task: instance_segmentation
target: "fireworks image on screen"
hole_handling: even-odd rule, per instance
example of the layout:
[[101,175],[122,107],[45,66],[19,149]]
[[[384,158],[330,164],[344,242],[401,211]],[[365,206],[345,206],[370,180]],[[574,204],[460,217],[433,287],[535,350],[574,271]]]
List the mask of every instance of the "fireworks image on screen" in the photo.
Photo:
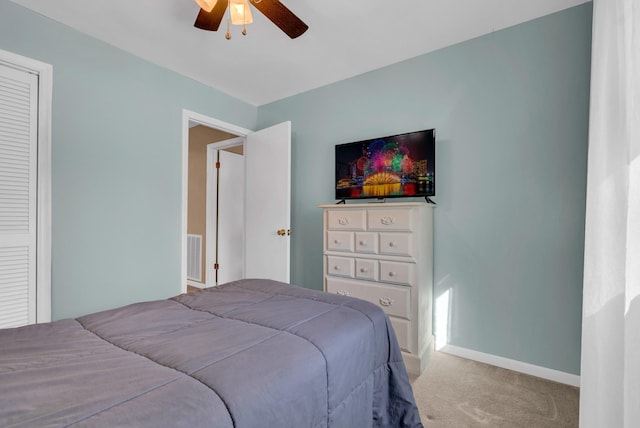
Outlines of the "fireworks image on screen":
[[349,144],[336,151],[337,163],[337,171],[336,196],[347,198],[383,198],[395,196],[411,196],[428,194],[433,186],[433,173],[429,172],[429,157],[428,146],[420,132],[392,137],[388,137]]

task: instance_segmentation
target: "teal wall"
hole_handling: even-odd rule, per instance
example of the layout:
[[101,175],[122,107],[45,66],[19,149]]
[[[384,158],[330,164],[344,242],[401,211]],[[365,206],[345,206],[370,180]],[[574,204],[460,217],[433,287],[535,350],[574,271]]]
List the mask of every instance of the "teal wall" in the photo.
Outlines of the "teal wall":
[[5,0],[0,0],[0,48],[53,65],[52,170],[52,242],[52,319],[74,316],[137,301],[168,297],[180,293],[181,175],[182,109],[192,110],[249,129],[256,128],[257,108],[84,35]]
[[293,136],[292,207],[292,282],[316,289],[322,288],[322,219],[317,204],[333,202],[333,149],[335,144],[434,127],[437,131],[436,156],[437,193],[434,226],[435,298],[450,290],[449,344],[574,374],[580,373],[581,316],[592,3],[576,7],[258,108],[259,127],[291,119]]
[[257,108],[147,62],[20,7],[7,0],[0,0],[0,48],[53,65],[53,211],[52,292],[54,320],[138,301],[167,297],[180,291],[181,116],[183,107],[251,130],[291,119],[293,135],[292,282],[311,288],[322,288],[322,217],[316,205],[333,201],[333,150],[334,144],[433,127],[437,129],[437,190],[435,216],[435,297],[451,290],[449,337],[450,344],[570,373],[579,374],[591,25],[590,3]]

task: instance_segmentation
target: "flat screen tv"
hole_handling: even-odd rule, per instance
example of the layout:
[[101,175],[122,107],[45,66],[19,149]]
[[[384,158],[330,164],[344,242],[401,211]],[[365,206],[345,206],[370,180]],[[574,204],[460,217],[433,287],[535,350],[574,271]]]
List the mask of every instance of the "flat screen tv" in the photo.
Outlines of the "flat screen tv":
[[430,197],[435,195],[435,129],[420,131],[337,145],[335,147],[335,199],[340,200],[373,198],[382,199],[400,197],[423,197],[431,203]]

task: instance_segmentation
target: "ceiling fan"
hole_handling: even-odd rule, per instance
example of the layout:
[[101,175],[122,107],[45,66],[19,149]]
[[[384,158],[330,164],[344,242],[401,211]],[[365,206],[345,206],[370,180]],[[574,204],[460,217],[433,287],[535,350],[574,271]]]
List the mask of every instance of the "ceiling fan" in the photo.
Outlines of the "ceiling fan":
[[231,37],[229,30],[229,23],[243,26],[242,34],[246,36],[246,29],[245,25],[252,22],[251,10],[248,6],[249,2],[262,13],[292,39],[296,38],[303,34],[308,28],[306,24],[278,0],[194,0],[201,8],[194,24],[195,27],[201,29],[209,31],[217,31],[224,16],[228,8],[229,10],[229,17],[227,23],[227,32],[225,36],[229,40]]

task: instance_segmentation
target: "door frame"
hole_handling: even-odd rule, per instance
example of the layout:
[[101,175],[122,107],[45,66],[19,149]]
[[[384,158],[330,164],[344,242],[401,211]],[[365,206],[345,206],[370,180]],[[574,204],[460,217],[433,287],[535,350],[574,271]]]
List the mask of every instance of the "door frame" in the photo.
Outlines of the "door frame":
[[182,123],[182,185],[181,218],[181,250],[180,289],[183,294],[187,291],[187,242],[188,198],[188,169],[189,147],[189,123],[192,122],[212,128],[231,133],[243,138],[254,131],[198,113],[183,108]]
[[[204,267],[204,283],[206,287],[216,285],[210,274],[211,269],[209,268],[213,253],[215,253],[215,246],[212,238],[216,236],[215,228],[212,223],[212,219],[215,218],[215,202],[217,178],[215,172],[213,155],[216,151],[231,147],[244,146],[245,137],[236,137],[229,139],[215,142],[207,144],[207,169],[206,180],[207,184],[206,199],[206,233],[205,231],[206,260],[207,266]],[[244,241],[243,243],[243,254],[244,252]]]
[[0,64],[38,76],[38,121],[37,154],[38,158],[37,173],[36,250],[36,323],[51,322],[51,256],[52,236],[51,207],[52,203],[51,178],[51,123],[52,101],[52,65],[0,49]]

